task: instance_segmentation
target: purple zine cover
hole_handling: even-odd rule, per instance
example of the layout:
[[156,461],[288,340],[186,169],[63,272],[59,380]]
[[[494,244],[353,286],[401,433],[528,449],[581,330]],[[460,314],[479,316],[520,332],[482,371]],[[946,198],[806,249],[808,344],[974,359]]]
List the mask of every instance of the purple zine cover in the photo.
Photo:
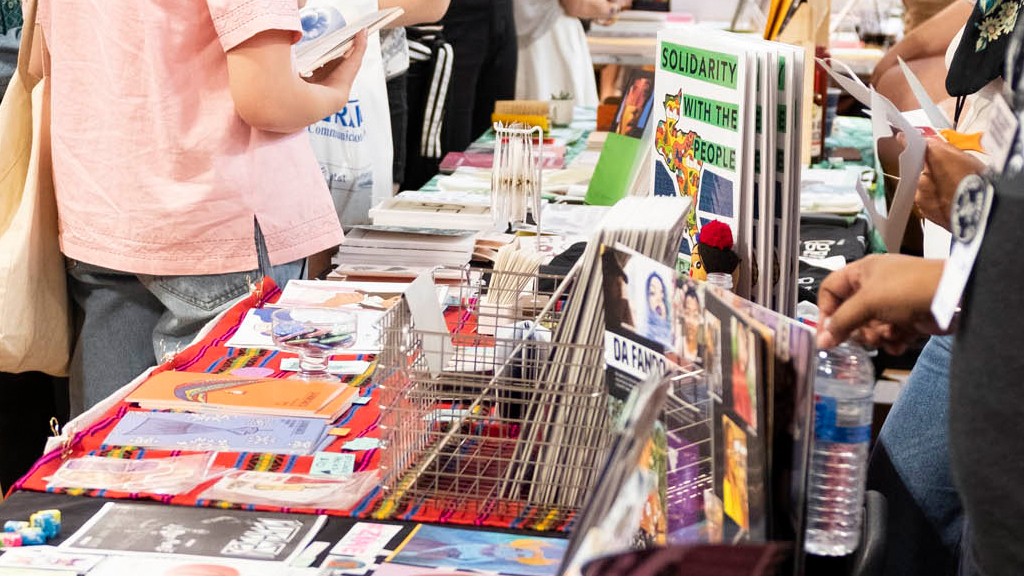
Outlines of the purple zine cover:
[[134,446],[157,449],[233,452],[256,452],[303,455],[312,453],[325,432],[326,424],[322,419],[245,415],[133,411],[125,415],[107,437],[104,443],[111,446]]
[[483,531],[450,528],[421,524],[413,534],[397,551],[389,561],[400,564],[430,567],[450,567],[462,570],[476,570],[523,576],[555,576],[569,540]]

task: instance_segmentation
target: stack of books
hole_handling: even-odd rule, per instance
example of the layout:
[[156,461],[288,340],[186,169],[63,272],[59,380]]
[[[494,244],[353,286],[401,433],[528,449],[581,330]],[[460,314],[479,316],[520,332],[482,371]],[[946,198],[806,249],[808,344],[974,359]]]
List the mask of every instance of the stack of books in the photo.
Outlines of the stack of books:
[[410,278],[439,267],[456,272],[471,260],[476,246],[475,233],[460,229],[426,228],[406,226],[372,225],[355,227],[346,236],[335,258],[337,264],[336,273],[347,276],[391,278]]

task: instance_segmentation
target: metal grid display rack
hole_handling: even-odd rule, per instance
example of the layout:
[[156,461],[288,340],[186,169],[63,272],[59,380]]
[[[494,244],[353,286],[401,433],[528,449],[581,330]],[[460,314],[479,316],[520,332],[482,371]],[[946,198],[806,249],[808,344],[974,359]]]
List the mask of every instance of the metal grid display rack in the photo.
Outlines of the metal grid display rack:
[[696,525],[706,517],[705,492],[713,489],[713,443],[712,400],[708,393],[707,381],[703,368],[690,363],[673,377],[667,393],[662,418],[665,428],[668,455],[666,469],[666,496],[669,536],[670,540],[677,538],[692,541],[693,534],[680,534],[678,528]]
[[[450,335],[418,330],[404,301],[393,306],[380,322],[382,350],[373,379],[380,389],[382,453],[380,464],[386,508],[398,512],[408,505],[429,500],[439,507],[466,512],[518,516],[528,509],[557,523],[580,511],[603,466],[611,436],[611,416],[604,383],[602,362],[556,370],[552,360],[561,347],[588,348],[587,358],[601,358],[602,347],[555,343],[550,340],[562,318],[562,304],[573,279],[541,274],[520,275],[516,282],[499,283],[517,292],[514,305],[488,309],[481,305],[488,285],[497,285],[485,270],[467,269],[460,284],[449,287],[449,301],[457,300],[459,318]],[[432,374],[427,357],[442,357],[446,369]],[[551,381],[548,374],[574,374],[572,381]]]

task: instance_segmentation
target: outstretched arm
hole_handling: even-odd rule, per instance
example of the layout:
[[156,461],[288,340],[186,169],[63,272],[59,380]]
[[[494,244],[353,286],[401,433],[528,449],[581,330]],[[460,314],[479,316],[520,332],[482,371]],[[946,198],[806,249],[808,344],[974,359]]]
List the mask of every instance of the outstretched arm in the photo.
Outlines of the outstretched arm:
[[347,102],[352,83],[360,67],[367,43],[365,31],[359,33],[351,50],[346,56],[324,67],[309,81],[300,78],[292,66],[292,32],[280,30],[268,30],[254,36],[228,51],[227,56],[230,90],[239,116],[254,128],[273,132],[286,133],[296,132],[343,108]]
[[880,346],[897,353],[920,335],[941,333],[930,311],[931,303],[941,278],[944,262],[903,255],[872,255],[852,263],[828,276],[819,289],[818,302],[822,319],[818,332],[818,347],[831,348],[854,336],[872,346]]
[[388,27],[395,27],[410,26],[418,24],[436,22],[444,16],[448,9],[451,0],[380,0],[380,8],[403,7],[404,14],[391,23]]

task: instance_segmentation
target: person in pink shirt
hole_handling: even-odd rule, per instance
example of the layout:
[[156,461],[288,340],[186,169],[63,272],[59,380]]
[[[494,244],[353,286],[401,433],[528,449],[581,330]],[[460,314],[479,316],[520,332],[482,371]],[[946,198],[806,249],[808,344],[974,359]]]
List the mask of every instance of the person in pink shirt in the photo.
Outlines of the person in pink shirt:
[[280,284],[302,275],[305,257],[341,243],[342,230],[304,127],[343,108],[367,43],[362,32],[349,54],[305,81],[293,70],[291,46],[301,35],[298,0],[177,0],[166,2],[129,2],[125,0],[40,0],[37,19],[44,41],[33,47],[34,59],[49,81],[54,185],[58,204],[61,248],[67,258],[70,291],[82,314],[71,369],[71,408],[74,415],[99,401],[149,367],[184,347],[203,325],[245,293],[264,274]]

